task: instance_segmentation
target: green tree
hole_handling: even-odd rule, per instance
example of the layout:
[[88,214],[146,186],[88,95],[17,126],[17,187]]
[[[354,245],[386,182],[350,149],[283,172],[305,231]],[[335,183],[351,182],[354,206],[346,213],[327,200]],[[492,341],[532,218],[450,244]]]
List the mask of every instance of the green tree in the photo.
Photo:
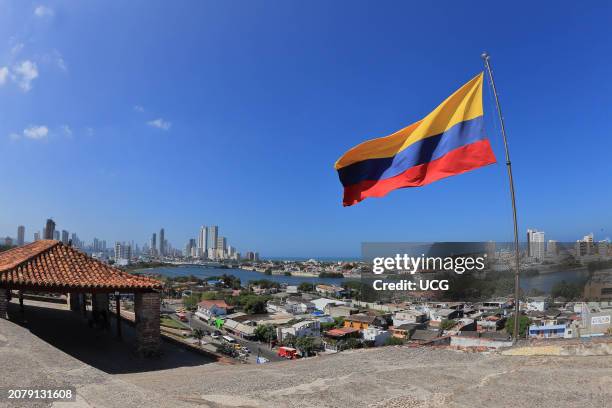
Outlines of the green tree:
[[182,298],[183,306],[187,309],[194,309],[197,305],[200,300],[200,295],[198,294],[192,294],[192,295],[184,297]]
[[271,325],[267,324],[261,324],[263,325],[258,325],[255,329],[254,333],[259,340],[268,343],[276,339],[276,332],[275,328]]
[[342,349],[352,349],[361,348],[362,346],[362,342],[355,338],[349,338],[347,339],[342,341]]
[[576,283],[569,283],[564,280],[556,283],[551,290],[551,296],[554,298],[558,297],[562,297],[569,301],[577,299],[581,297],[583,290],[583,286]]
[[313,353],[316,348],[315,339],[311,336],[305,336],[295,339],[295,346],[301,353],[305,357],[309,356]]
[[240,279],[232,275],[223,274],[220,279],[223,283],[223,286],[227,288],[236,289],[240,289],[241,287],[241,283]]
[[404,340],[400,338],[391,336],[393,337],[386,338],[385,345],[387,346],[398,345],[402,345],[404,344]]
[[202,339],[204,336],[204,334],[203,330],[198,328],[193,331],[193,336],[198,340],[200,347],[202,344]]
[[303,282],[299,284],[298,289],[301,292],[310,292],[314,291],[314,284],[313,284],[309,282]]
[[220,295],[219,292],[213,291],[207,291],[202,294],[201,297],[202,300],[213,300],[222,299],[221,293]]
[[247,300],[246,304],[244,305],[244,309],[245,313],[250,314],[258,314],[265,313],[266,311],[266,304],[265,300],[252,298],[252,299]]
[[[521,315],[519,318],[519,337],[522,338],[526,337],[526,334],[531,321],[528,316]],[[505,326],[508,333],[512,336],[514,335],[514,316],[512,316],[507,319]]]
[[440,329],[444,330],[448,330],[455,326],[456,322],[454,320],[450,319],[445,319],[441,321],[440,325]]

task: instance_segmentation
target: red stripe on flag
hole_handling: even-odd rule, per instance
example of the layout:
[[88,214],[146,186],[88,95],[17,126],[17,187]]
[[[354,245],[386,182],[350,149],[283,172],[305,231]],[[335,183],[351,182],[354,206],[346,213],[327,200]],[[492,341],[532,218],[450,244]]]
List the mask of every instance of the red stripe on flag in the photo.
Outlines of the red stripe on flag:
[[359,183],[344,188],[343,206],[350,206],[359,202],[368,197],[382,197],[396,189],[422,186],[447,177],[464,173],[474,169],[495,163],[496,160],[488,139],[484,139],[461,147],[451,151],[441,158],[411,168],[396,176],[381,180],[365,180]]

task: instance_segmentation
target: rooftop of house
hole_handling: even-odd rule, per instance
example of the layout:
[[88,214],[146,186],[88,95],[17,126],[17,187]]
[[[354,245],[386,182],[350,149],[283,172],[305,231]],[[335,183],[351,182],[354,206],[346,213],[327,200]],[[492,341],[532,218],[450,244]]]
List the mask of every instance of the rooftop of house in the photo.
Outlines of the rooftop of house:
[[95,259],[75,248],[55,240],[40,240],[23,246],[7,250],[0,253],[0,287],[49,291],[83,291],[87,290],[107,292],[122,291],[146,291],[163,289],[160,281],[149,277],[133,275]]
[[371,315],[360,313],[356,314],[355,314],[345,317],[344,320],[347,321],[358,322],[363,323],[367,323],[371,324],[372,323],[376,320],[377,316],[375,315]]
[[214,306],[220,308],[227,309],[232,308],[224,301],[226,300],[203,300],[198,303],[198,307],[199,306],[203,308],[209,309]]
[[344,337],[344,336],[359,332],[359,330],[358,329],[350,328],[335,328],[337,329],[332,329],[324,333],[327,335],[333,337]]
[[436,330],[437,331],[429,330],[424,330],[416,329],[410,338],[411,340],[424,341],[429,341],[439,337],[440,333],[440,331]]

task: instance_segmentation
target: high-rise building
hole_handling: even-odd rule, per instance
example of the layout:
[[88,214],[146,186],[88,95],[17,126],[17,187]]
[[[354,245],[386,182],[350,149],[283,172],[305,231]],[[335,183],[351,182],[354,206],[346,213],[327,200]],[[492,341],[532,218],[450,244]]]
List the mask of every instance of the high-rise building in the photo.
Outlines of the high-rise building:
[[198,237],[197,250],[199,258],[200,257],[205,257],[208,246],[208,227],[204,226],[201,226],[200,229]]
[[41,239],[41,235],[40,232],[35,232],[34,235],[34,241],[39,241]]
[[53,239],[59,241],[60,239],[60,231],[58,230],[53,232]]
[[156,233],[152,233],[152,235],[150,243],[150,254],[151,256],[155,256],[156,250],[156,244],[157,246],[156,239]]
[[217,249],[225,251],[226,250],[227,242],[225,237],[221,236],[220,235],[217,239],[216,249],[217,247]]
[[550,256],[557,256],[559,253],[559,249],[558,244],[556,240],[550,240],[548,241],[547,250],[547,255]]
[[161,228],[159,234],[159,254],[160,256],[164,256],[165,254],[165,246],[166,242],[165,237],[165,233],[164,228]]
[[69,240],[69,232],[66,230],[62,230],[61,235],[61,240],[63,244],[67,245]]
[[606,240],[601,240],[603,241],[599,241],[597,246],[598,250],[598,255],[603,258],[607,258],[609,253],[609,242]]
[[545,253],[545,236],[544,232],[530,229],[527,229],[527,246],[528,256],[537,260],[543,260]]
[[226,238],[224,237],[220,236],[217,238],[216,249],[216,257],[219,259],[224,259],[226,256],[226,245],[227,247]]
[[128,264],[132,256],[131,245],[124,243],[117,242],[115,243],[114,254],[114,258],[116,262],[120,261],[121,260],[126,260]]
[[25,241],[25,228],[23,225],[19,225],[17,231],[17,245],[20,246],[24,245]]
[[594,255],[594,233],[589,234],[584,236],[583,239],[576,241],[576,256],[579,257]]
[[71,236],[72,247],[73,246],[78,248],[82,248],[83,247],[82,243],[79,239],[76,233],[72,233]]
[[47,219],[46,224],[44,229],[44,233],[43,238],[46,239],[54,239],[55,235],[55,222],[51,219]]
[[196,240],[192,238],[187,243],[185,247],[184,254],[185,257],[195,257],[197,252],[196,241]]
[[217,247],[217,242],[219,227],[217,226],[209,226],[208,229],[208,245],[207,249],[210,250],[214,251]]

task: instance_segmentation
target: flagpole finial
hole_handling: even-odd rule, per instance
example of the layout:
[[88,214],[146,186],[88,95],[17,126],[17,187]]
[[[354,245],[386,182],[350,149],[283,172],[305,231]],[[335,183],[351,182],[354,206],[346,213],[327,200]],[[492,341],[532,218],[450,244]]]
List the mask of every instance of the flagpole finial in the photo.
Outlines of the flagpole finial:
[[486,61],[487,60],[489,59],[489,55],[486,51],[481,54],[482,59]]

